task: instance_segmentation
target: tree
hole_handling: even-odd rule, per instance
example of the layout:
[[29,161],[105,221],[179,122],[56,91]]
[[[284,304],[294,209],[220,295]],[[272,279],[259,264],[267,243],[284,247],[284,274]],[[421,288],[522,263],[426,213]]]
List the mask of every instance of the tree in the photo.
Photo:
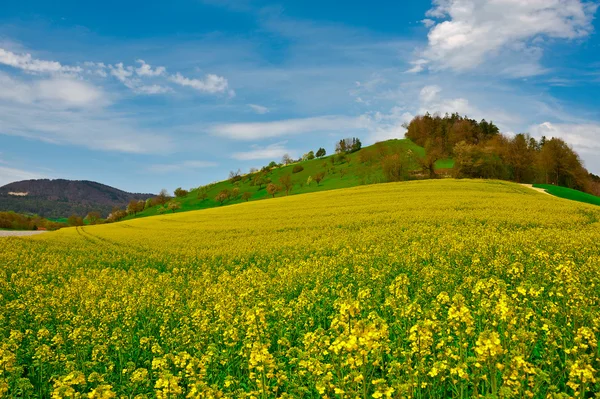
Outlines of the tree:
[[179,202],[175,201],[170,201],[168,204],[167,209],[171,211],[173,212],[171,213],[175,213],[175,210],[177,210],[181,208],[181,204]]
[[312,176],[308,176],[306,183],[307,186],[311,186],[309,185],[311,184],[313,180]]
[[340,173],[340,178],[343,179],[343,178],[347,173],[348,169],[347,168],[343,168],[341,166],[339,171]]
[[403,181],[408,178],[409,167],[410,163],[408,158],[406,154],[402,153],[398,153],[394,154],[388,155],[381,160],[382,166],[382,170],[385,177],[389,182]]
[[166,189],[162,189],[156,198],[156,202],[159,204],[163,205],[167,203],[169,201],[170,197],[167,190]]
[[70,225],[68,226],[83,226],[84,224],[83,220],[81,217],[74,214],[68,217],[67,223]]
[[[268,168],[274,168],[278,166],[278,165],[275,161],[271,161],[268,165]],[[288,156],[289,158],[289,155]]]
[[237,187],[234,187],[231,191],[231,196],[233,199],[237,199],[239,195],[240,191],[241,190]]
[[274,198],[276,194],[279,190],[279,187],[276,185],[272,183],[269,183],[266,188],[268,193]]
[[244,192],[242,195],[242,199],[247,202],[251,198],[252,194],[249,192]]
[[324,179],[325,175],[325,173],[323,172],[319,172],[313,176],[313,180],[316,181],[318,186],[319,186],[321,181]]
[[285,175],[280,177],[279,181],[280,183],[282,188],[286,191],[286,195],[289,195],[289,192],[292,190],[294,183],[293,183],[291,175]]
[[227,195],[226,193],[222,191],[215,197],[215,201],[219,202],[221,206],[227,199]]
[[508,143],[507,156],[507,160],[509,165],[512,170],[512,179],[518,182],[527,181],[531,181],[533,178],[533,169],[535,161],[535,149],[536,145],[532,143],[529,136],[522,134],[518,134]]
[[137,214],[138,210],[138,201],[134,199],[131,199],[127,206],[127,213],[131,215],[132,214],[135,216]]
[[255,176],[252,182],[252,184],[259,187],[259,190],[263,188],[261,187],[270,183],[270,179],[267,178],[266,174],[262,173],[260,173]]
[[284,154],[282,158],[282,163],[286,165],[287,165],[293,162],[293,161],[289,154]]
[[202,201],[205,201],[208,197],[208,189],[205,185],[204,187],[200,187],[198,191],[197,198],[198,199]]
[[316,153],[316,157],[318,158],[321,158],[326,155],[326,151],[325,149],[321,147],[321,149],[320,147]]
[[175,189],[174,194],[177,198],[179,198],[187,196],[189,192],[187,192],[189,191],[181,188],[182,187],[177,187],[179,188]]
[[304,170],[304,167],[301,165],[295,165],[293,168],[292,173],[298,173]]
[[95,225],[101,218],[101,214],[99,212],[95,211],[92,211],[87,214],[86,219],[87,219],[89,224],[91,225]]
[[229,176],[229,180],[232,184],[237,182],[241,180],[242,179],[241,174],[241,170],[239,169],[236,171],[230,171]]
[[538,165],[546,183],[569,187],[585,191],[589,189],[589,175],[583,166],[579,157],[561,138],[553,138],[546,141],[540,151],[538,158]]
[[313,151],[312,150],[303,155],[303,160],[311,160],[315,158],[315,155]]

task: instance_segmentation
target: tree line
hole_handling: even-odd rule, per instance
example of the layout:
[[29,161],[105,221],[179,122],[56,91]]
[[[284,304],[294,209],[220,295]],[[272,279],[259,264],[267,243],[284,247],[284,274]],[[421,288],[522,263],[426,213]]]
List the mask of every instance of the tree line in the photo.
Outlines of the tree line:
[[586,170],[578,154],[561,138],[542,138],[538,140],[525,133],[516,134],[512,137],[502,134],[494,123],[484,120],[478,121],[455,114],[442,116],[426,114],[415,118],[405,126],[407,130],[405,136],[426,149],[426,154],[420,162],[422,167],[430,177],[435,177],[434,163],[443,158],[454,158],[455,164],[451,173],[456,177],[483,178],[509,180],[521,183],[541,183],[559,185],[591,193],[598,189],[598,180]]
[[18,230],[37,230],[41,229],[50,230],[55,230],[67,226],[67,224],[46,219],[36,215],[26,215],[13,212],[0,212],[0,228]]

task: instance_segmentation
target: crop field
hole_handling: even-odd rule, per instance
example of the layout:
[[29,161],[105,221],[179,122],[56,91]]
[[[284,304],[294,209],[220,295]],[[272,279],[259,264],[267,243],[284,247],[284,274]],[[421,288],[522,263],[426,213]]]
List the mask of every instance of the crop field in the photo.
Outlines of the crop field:
[[600,391],[598,336],[600,327],[600,207],[555,198],[513,183],[495,181],[439,180],[374,185],[265,200],[205,210],[132,220],[114,224],[65,229],[30,238],[0,238],[0,398],[381,398],[590,398]]

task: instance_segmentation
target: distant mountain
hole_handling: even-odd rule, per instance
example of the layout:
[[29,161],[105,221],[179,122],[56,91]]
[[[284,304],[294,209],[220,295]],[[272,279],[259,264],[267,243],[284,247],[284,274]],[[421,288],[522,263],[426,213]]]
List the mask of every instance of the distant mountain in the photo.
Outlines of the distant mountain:
[[105,218],[115,206],[124,207],[132,199],[143,200],[155,196],[151,194],[130,193],[92,181],[76,181],[60,179],[51,180],[47,179],[28,180],[11,183],[0,187],[0,211],[13,211],[19,213],[31,213],[48,218],[60,218],[67,217],[73,214],[84,216],[91,211],[99,211]]

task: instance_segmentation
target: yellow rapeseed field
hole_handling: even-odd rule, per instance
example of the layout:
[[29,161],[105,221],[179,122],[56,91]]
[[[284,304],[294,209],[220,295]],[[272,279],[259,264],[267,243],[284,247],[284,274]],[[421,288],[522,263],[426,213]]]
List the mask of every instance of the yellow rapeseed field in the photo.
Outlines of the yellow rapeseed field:
[[66,229],[30,238],[4,238],[0,243],[0,397],[19,398],[455,398],[590,398],[600,391],[598,338],[600,333],[600,208],[559,199],[508,182],[443,180],[378,185],[267,200],[209,210],[153,217],[108,225]]

